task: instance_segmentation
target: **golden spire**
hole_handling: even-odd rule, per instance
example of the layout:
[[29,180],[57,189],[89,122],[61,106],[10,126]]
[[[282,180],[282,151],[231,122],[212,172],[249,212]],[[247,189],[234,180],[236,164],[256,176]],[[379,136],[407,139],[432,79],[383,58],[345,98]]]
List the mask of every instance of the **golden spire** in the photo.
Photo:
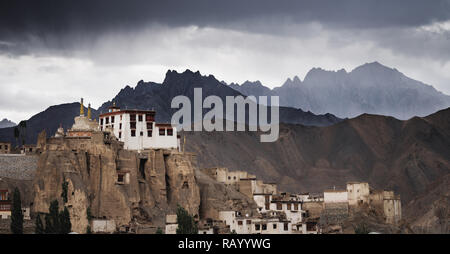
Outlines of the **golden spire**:
[[83,98],[81,98],[80,107],[80,116],[84,116],[84,109],[83,102]]
[[91,119],[91,105],[89,102],[88,107],[88,111],[87,116],[90,121]]

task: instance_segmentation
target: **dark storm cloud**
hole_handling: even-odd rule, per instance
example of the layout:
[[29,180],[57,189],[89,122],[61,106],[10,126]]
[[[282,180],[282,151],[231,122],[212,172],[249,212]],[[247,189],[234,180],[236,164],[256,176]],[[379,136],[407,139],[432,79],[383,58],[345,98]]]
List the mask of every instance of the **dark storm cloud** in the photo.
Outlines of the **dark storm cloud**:
[[[117,1],[105,0],[49,0],[35,1],[11,0],[0,3],[0,41],[13,42],[17,43],[32,40],[40,40],[44,43],[53,43],[55,47],[64,46],[65,41],[59,39],[69,33],[73,34],[94,35],[104,32],[119,30],[134,30],[153,23],[175,26],[195,25],[200,26],[226,26],[250,20],[263,20],[269,18],[282,21],[287,20],[296,23],[311,22],[315,21],[325,25],[346,28],[375,28],[420,26],[431,22],[450,19],[450,0],[436,0],[432,1],[414,0],[374,0],[364,1],[358,0],[326,1],[322,0],[306,1],[291,0],[287,1],[252,0],[230,0],[222,1],[200,0],[180,1],[168,0],[160,1],[138,0]],[[237,26],[239,27],[251,30],[249,26]]]

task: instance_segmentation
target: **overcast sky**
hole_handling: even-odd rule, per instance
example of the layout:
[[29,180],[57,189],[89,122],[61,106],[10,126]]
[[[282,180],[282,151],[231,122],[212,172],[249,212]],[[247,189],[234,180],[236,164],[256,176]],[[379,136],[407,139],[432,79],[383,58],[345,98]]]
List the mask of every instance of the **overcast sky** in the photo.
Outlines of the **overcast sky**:
[[134,86],[140,80],[162,82],[168,69],[182,71],[189,69],[213,76],[228,83],[260,80],[266,86],[273,87],[282,85],[287,78],[297,75],[302,79],[311,68],[318,67],[330,70],[345,69],[349,71],[363,63],[376,61],[397,69],[410,77],[431,85],[446,94],[450,94],[450,0],[418,1],[414,0],[364,1],[360,0],[300,1],[237,0],[217,1],[212,0],[116,1],[106,0],[98,1],[68,0],[26,1],[15,0],[0,2],[0,120],[6,117],[16,122],[28,118],[52,105],[77,101],[82,97],[96,108],[103,102],[111,99],[126,85]]

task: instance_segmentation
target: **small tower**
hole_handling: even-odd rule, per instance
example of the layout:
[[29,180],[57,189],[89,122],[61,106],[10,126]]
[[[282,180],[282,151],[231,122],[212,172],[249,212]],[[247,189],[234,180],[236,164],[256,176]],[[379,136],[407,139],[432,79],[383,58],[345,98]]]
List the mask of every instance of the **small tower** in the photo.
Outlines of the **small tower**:
[[91,105],[89,102],[88,107],[88,115],[87,116],[90,121],[91,119]]
[[84,111],[83,98],[81,98],[80,107],[80,116],[84,116]]
[[110,105],[109,109],[108,107],[109,111],[107,112],[116,112],[120,111],[120,107],[116,106],[116,102],[114,100],[111,107]]

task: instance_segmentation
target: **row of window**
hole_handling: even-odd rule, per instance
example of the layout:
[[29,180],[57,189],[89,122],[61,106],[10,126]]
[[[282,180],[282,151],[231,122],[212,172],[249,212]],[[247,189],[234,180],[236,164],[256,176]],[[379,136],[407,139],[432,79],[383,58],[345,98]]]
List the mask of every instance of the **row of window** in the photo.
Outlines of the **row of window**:
[[1,145],[0,146],[0,150],[3,149],[3,146],[5,150],[8,150],[8,145],[3,145],[5,146]]
[[[286,210],[293,210],[298,211],[299,208],[298,203],[294,203],[293,205],[293,207],[291,203],[287,203],[286,206],[287,206]],[[278,210],[282,210],[282,203],[276,203],[276,207],[277,205],[276,209]]]
[[11,205],[9,204],[0,204],[0,211],[10,211],[11,209]]
[[[265,224],[255,224],[255,230],[260,230],[264,231],[267,230],[267,224],[263,223]],[[284,223],[284,231],[288,231],[289,225],[288,223]],[[277,223],[272,223],[272,227],[273,229],[277,229]],[[240,220],[238,221],[238,225],[242,226],[244,221]],[[251,220],[246,220],[246,225],[250,225],[251,224]]]
[[[167,136],[173,136],[173,129],[171,128],[159,128],[159,136],[166,136],[166,132],[167,134]],[[136,135],[136,130],[132,129],[131,132],[131,137],[135,137]],[[152,137],[152,130],[150,129],[151,130],[147,130],[147,137]],[[142,130],[140,133],[140,136],[144,136],[144,132]],[[121,137],[121,132],[119,132],[119,140]],[[167,133],[166,131],[167,129]]]
[[[104,118],[100,118],[100,125],[103,125],[103,121],[105,121],[105,124],[109,124],[111,118],[111,123],[114,123],[115,121],[115,116],[109,117],[109,116]],[[154,117],[151,115],[146,115],[146,122],[154,122]],[[130,122],[136,122],[136,114],[130,114]],[[143,121],[143,115],[138,115],[138,121],[141,122]],[[122,121],[123,115],[120,115],[120,121]]]
[[[154,120],[154,116],[150,115],[146,115],[146,122],[153,122]],[[130,114],[130,120],[131,122],[135,122],[136,121],[136,114]],[[138,116],[137,114],[138,118],[138,121],[141,122],[143,121],[143,116],[145,115],[140,114]]]
[[2,192],[1,194],[0,192],[0,200],[3,201],[8,200],[8,194],[6,192]]

